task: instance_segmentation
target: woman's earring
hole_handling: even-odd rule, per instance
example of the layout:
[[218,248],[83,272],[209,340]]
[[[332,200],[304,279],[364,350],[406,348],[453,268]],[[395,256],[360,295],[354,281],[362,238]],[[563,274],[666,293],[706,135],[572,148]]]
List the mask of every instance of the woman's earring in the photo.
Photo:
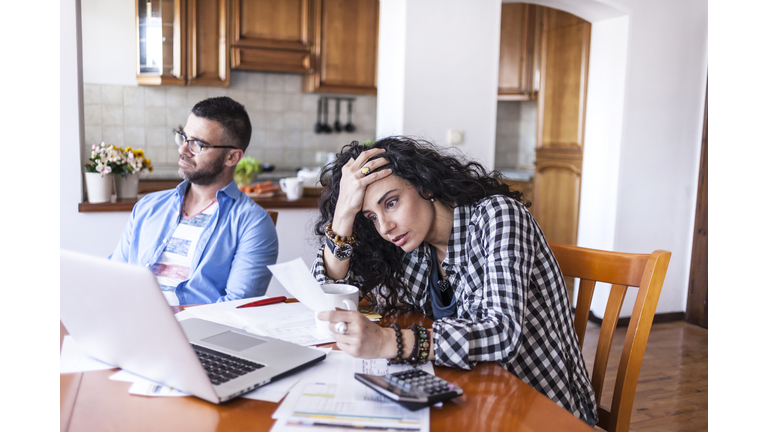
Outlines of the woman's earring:
[[431,200],[431,202],[435,202],[435,198],[433,197],[429,200]]

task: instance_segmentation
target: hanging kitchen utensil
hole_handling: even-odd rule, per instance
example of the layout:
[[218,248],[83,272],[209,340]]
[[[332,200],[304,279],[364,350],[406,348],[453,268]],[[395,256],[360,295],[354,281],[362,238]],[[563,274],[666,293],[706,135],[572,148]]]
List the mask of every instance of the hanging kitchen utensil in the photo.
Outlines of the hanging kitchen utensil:
[[317,122],[314,127],[315,134],[316,133],[321,133],[323,130],[321,121],[322,119],[322,102],[323,98],[322,97],[318,99],[317,121]]
[[333,131],[332,127],[328,124],[329,119],[328,100],[327,98],[323,98],[324,119],[322,127],[323,132],[327,133],[331,133]]
[[355,127],[352,122],[352,104],[353,100],[349,98],[348,103],[348,122],[344,128],[347,132],[353,132],[355,131]]
[[340,121],[340,106],[341,100],[338,98],[335,99],[336,103],[336,119],[334,124],[334,128],[336,132],[342,132],[343,128],[343,126]]

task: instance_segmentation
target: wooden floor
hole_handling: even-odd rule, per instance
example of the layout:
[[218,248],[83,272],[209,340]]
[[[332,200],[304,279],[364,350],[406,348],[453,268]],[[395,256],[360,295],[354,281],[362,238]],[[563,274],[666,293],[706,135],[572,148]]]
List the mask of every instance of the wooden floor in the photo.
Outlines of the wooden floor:
[[[630,431],[706,431],[708,427],[708,333],[706,329],[679,320],[679,322],[653,324],[639,377],[630,426]],[[605,406],[610,406],[619,360],[627,328],[618,328],[614,338],[609,361],[606,382],[601,404]],[[583,350],[588,369],[591,374],[600,326],[590,322],[587,328]]]

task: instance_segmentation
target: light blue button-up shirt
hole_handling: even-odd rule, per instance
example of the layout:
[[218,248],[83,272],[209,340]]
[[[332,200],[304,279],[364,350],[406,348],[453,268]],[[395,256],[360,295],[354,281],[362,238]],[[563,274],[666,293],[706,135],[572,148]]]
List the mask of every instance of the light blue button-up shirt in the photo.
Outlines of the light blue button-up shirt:
[[[181,305],[211,303],[264,295],[271,280],[271,272],[265,267],[276,262],[278,254],[278,240],[274,224],[266,211],[238,189],[233,181],[216,193],[218,209],[205,226],[193,255],[188,279],[180,283],[174,291]],[[175,231],[180,221],[183,198],[189,183],[185,180],[174,189],[148,194],[135,204],[130,219],[114,252],[110,255],[109,259],[150,267],[159,261],[167,243]]]

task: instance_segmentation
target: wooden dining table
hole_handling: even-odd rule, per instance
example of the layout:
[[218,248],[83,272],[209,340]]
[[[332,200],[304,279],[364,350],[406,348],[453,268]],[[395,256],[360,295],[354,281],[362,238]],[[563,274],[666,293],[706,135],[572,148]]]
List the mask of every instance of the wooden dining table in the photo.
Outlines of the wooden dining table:
[[[280,404],[241,398],[215,405],[194,397],[147,397],[128,394],[130,383],[108,380],[116,370],[102,370],[60,375],[60,423],[62,432],[103,431],[174,431],[203,432],[226,431],[269,431],[275,421],[270,417]],[[455,384],[464,390],[463,396],[446,402],[440,407],[430,407],[430,430],[436,431],[589,431],[593,429],[503,368],[495,363],[479,363],[471,370],[435,366],[435,374]],[[431,320],[418,312],[403,312],[383,318],[379,323],[385,327],[396,321],[403,327],[416,323],[425,326],[431,326]],[[67,333],[65,327],[61,325],[61,342]]]

